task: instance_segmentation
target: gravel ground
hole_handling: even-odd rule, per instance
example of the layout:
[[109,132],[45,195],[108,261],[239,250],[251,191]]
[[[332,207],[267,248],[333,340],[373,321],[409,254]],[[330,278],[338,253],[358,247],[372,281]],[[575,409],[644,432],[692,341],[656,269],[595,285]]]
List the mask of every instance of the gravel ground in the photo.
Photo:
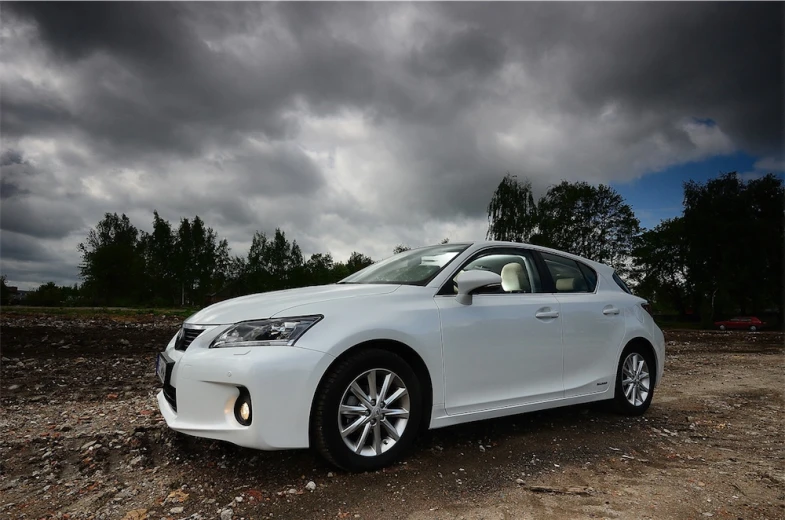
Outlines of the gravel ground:
[[668,331],[666,373],[648,413],[642,418],[621,418],[597,406],[573,407],[435,430],[421,438],[405,462],[377,473],[349,474],[334,470],[309,451],[261,452],[178,434],[168,430],[158,412],[155,399],[154,357],[176,330],[181,319],[162,316],[104,317],[21,315],[4,312],[0,319],[2,362],[0,385],[0,518],[235,519],[248,518],[484,519],[539,518],[785,518],[785,454],[782,418],[785,383],[783,333]]

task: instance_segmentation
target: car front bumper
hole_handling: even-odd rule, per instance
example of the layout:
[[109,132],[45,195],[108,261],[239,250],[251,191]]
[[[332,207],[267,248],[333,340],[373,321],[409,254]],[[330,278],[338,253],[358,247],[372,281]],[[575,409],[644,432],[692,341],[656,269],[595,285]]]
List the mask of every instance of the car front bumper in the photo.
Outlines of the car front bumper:
[[[309,422],[312,400],[321,377],[334,358],[324,353],[293,346],[208,349],[207,346],[215,334],[205,333],[184,352],[175,351],[171,342],[166,352],[175,362],[171,375],[171,388],[176,389],[174,408],[161,390],[157,396],[159,407],[168,426],[177,431],[198,437],[227,441],[241,446],[266,450],[305,448],[309,446]],[[252,409],[252,423],[247,426],[240,424],[235,416],[235,403],[243,387],[249,391]]]

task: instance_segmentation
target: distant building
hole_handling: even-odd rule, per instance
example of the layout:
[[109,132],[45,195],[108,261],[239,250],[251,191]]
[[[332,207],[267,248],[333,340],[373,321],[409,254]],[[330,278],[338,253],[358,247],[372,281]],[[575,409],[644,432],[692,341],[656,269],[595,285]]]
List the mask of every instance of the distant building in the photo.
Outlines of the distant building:
[[26,298],[30,291],[19,290],[17,286],[7,286],[10,294],[9,303],[14,304],[22,303]]

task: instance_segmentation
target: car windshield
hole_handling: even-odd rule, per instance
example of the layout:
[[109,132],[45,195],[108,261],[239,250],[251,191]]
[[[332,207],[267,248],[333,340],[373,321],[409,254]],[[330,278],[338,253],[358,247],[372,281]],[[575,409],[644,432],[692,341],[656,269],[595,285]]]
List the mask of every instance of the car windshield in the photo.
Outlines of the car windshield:
[[445,244],[441,245],[426,247],[402,252],[372,265],[346,278],[338,283],[357,284],[394,284],[425,285],[449,263],[467,248],[469,244]]

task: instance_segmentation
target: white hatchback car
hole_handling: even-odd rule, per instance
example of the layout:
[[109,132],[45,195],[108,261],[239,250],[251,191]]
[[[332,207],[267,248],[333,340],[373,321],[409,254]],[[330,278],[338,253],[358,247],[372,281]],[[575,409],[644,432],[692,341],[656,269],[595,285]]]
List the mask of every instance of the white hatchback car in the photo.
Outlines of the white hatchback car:
[[372,470],[399,460],[420,430],[592,401],[613,400],[617,411],[634,416],[646,412],[664,368],[664,336],[647,311],[645,300],[634,296],[610,267],[555,250],[520,243],[480,242],[471,244],[447,244],[406,251],[372,265],[336,284],[251,295],[213,304],[190,317],[157,360],[157,373],[163,385],[157,401],[169,427],[184,433],[266,450],[314,447],[333,464],[349,470]]

